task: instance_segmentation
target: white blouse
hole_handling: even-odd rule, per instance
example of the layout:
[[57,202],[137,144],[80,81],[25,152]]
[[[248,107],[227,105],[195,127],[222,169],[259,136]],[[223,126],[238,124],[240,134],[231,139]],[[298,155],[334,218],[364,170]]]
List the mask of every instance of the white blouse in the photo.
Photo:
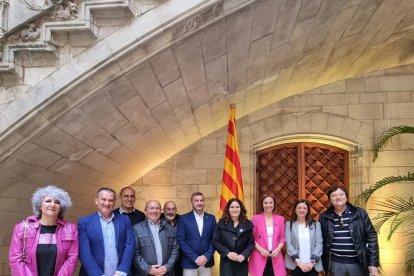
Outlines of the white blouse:
[[268,250],[270,251],[274,250],[272,249],[273,233],[273,225],[265,227],[267,228],[268,246]]
[[298,228],[299,248],[299,257],[301,261],[306,263],[311,261],[310,260],[311,256],[310,242],[310,238],[309,227],[306,227],[306,224],[298,224]]

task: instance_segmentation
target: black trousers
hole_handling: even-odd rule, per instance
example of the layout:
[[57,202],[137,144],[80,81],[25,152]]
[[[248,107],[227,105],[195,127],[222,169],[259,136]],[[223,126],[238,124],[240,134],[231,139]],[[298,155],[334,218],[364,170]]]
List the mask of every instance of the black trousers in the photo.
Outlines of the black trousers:
[[292,276],[318,276],[318,272],[317,272],[314,267],[311,271],[307,272],[304,272],[298,267],[297,266],[295,270],[292,270]]
[[273,268],[272,259],[272,257],[268,257],[267,260],[266,264],[264,269],[263,276],[275,276]]

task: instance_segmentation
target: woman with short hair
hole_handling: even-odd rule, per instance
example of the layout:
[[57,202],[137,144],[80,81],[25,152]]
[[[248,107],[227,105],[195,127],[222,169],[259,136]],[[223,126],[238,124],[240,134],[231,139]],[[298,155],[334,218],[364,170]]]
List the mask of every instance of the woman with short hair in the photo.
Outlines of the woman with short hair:
[[76,225],[63,220],[64,213],[73,205],[67,192],[60,188],[53,186],[48,186],[43,188],[39,188],[32,196],[32,207],[34,215],[27,218],[15,226],[14,229],[9,252],[9,262],[12,275],[17,276],[51,276],[55,275],[62,276],[73,275],[78,259],[78,233]]

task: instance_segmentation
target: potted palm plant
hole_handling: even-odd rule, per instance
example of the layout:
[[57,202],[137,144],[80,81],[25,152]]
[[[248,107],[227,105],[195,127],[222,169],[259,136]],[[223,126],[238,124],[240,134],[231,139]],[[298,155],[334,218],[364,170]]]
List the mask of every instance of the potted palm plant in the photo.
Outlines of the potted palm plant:
[[[403,230],[405,238],[407,238],[407,252],[405,266],[405,271],[406,275],[410,275],[414,270],[414,231],[413,227],[414,223],[414,200],[412,195],[407,198],[393,196],[384,200],[376,202],[377,208],[372,210],[377,213],[372,221],[378,232],[386,222],[390,222],[390,228],[387,237],[389,241],[393,235],[397,230]],[[414,181],[414,172],[408,172],[407,175],[390,176],[382,179],[372,185],[362,192],[356,199],[356,204],[362,207],[366,207],[367,202],[374,193],[385,186],[400,182]],[[392,137],[404,134],[414,134],[414,127],[403,125],[388,129],[378,137],[372,148],[373,152],[373,163],[378,157],[379,152],[383,150]]]

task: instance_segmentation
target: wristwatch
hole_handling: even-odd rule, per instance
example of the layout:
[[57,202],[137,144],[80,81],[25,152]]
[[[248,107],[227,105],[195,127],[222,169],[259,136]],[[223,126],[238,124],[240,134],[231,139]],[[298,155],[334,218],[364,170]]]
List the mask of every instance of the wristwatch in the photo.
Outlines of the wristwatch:
[[315,263],[317,262],[313,259],[310,260],[313,265],[317,264]]

